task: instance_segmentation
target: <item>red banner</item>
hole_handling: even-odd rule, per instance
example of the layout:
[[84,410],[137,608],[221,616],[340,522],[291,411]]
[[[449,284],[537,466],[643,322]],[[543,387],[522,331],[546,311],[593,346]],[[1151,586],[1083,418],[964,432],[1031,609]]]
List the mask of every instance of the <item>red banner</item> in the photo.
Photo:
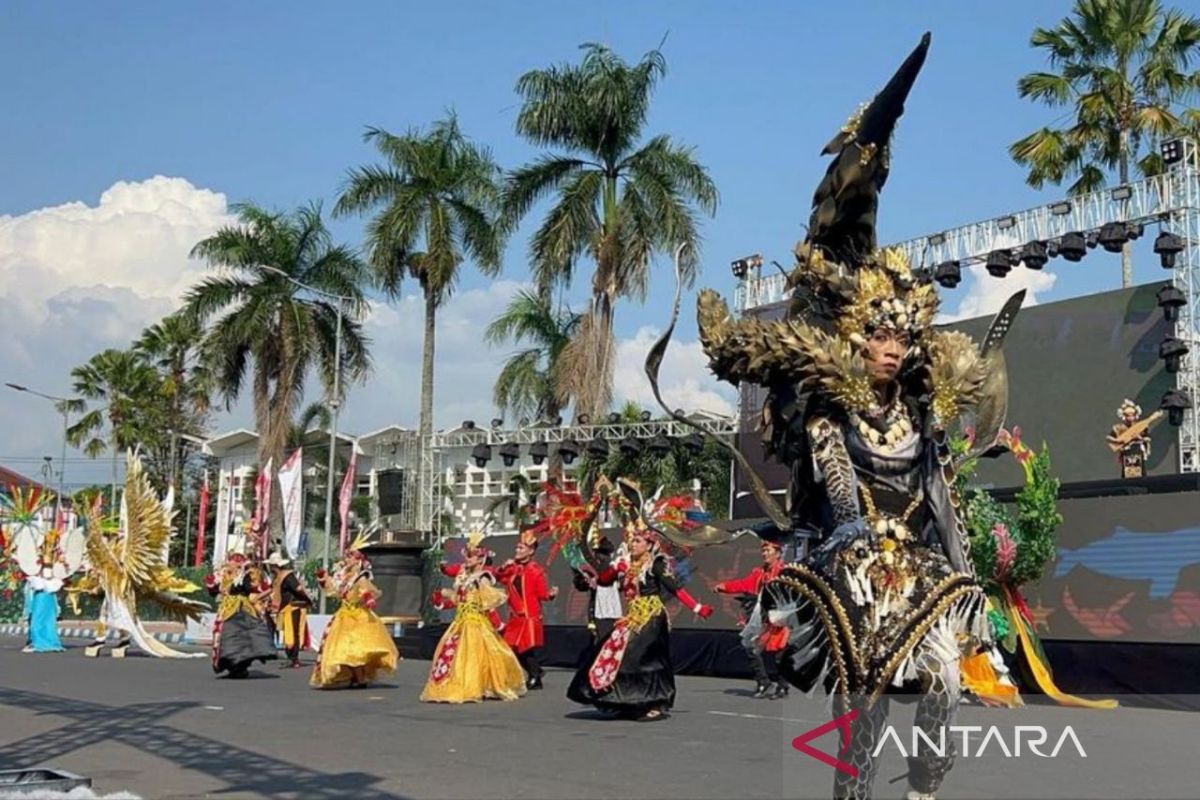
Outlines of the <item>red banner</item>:
[[208,474],[206,474],[200,497],[197,536],[193,565],[200,568],[203,564],[206,553],[206,523],[210,497]]

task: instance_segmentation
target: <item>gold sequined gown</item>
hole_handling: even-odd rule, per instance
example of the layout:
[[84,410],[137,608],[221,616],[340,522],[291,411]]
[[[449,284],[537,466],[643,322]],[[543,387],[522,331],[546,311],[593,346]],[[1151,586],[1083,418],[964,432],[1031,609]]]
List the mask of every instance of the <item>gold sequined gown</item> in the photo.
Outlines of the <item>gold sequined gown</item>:
[[353,679],[355,669],[360,670],[359,682],[371,682],[381,675],[395,671],[400,657],[398,650],[385,625],[370,607],[380,597],[380,590],[364,575],[356,580],[348,590],[341,595],[341,605],[328,626],[310,682],[313,687],[329,688],[349,685]]
[[472,576],[461,575],[461,565],[454,565],[443,570],[455,578],[456,616],[439,642],[433,659],[429,677],[420,698],[424,702],[467,703],[488,699],[515,700],[526,693],[526,676],[511,648],[497,632],[493,619],[494,610],[506,601],[507,594],[495,586],[494,578],[487,572],[480,572]]

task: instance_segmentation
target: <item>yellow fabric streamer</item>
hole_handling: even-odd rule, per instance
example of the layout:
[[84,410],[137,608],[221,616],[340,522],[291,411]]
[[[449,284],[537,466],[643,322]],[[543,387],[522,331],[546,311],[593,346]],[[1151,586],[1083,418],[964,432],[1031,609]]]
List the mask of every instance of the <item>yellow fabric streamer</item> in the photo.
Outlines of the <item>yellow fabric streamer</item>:
[[986,706],[1002,706],[1010,708],[1020,707],[1024,705],[1015,686],[1002,683],[992,665],[987,653],[982,652],[970,657],[961,658],[961,670],[964,687],[979,697]]
[[1010,621],[1019,636],[1022,647],[1029,663],[1037,684],[1041,691],[1061,705],[1073,707],[1100,709],[1112,709],[1118,707],[1118,701],[1111,699],[1091,700],[1064,693],[1055,684],[1048,665],[1043,662],[1037,650],[1030,639],[1024,623],[1015,604],[1010,601],[1008,607]]

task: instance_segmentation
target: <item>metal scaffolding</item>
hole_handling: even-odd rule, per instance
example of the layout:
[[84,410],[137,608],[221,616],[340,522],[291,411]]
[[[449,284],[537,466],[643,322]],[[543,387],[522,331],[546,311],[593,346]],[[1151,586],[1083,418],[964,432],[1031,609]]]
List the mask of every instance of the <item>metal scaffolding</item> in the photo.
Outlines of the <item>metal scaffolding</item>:
[[[1183,292],[1187,304],[1180,308],[1174,336],[1187,344],[1190,352],[1183,357],[1176,378],[1177,388],[1187,393],[1194,404],[1200,405],[1200,273],[1200,150],[1193,140],[1176,140],[1180,157],[1169,166],[1165,174],[969,224],[890,245],[902,249],[915,267],[928,269],[956,260],[963,269],[984,264],[992,251],[1016,249],[1029,242],[1055,240],[1070,232],[1095,235],[1107,223],[1151,224],[1160,223],[1182,238],[1184,247],[1172,272],[1172,284]],[[735,288],[735,307],[740,312],[785,300],[785,274],[762,275],[761,267],[753,267]],[[1200,472],[1200,414],[1195,407],[1185,413],[1183,423],[1178,429],[1180,472]]]
[[[437,539],[441,539],[441,515],[439,506],[444,478],[443,467],[447,451],[484,444],[497,446],[506,443],[527,445],[539,442],[558,444],[571,440],[583,445],[596,439],[617,442],[631,436],[641,440],[648,440],[660,434],[670,439],[679,439],[695,432],[693,427],[673,419],[630,423],[559,426],[530,426],[513,429],[460,428],[455,430],[436,432],[426,439],[421,456],[420,529],[431,532]],[[733,437],[738,431],[735,418],[698,416],[692,418],[701,428],[716,435]]]

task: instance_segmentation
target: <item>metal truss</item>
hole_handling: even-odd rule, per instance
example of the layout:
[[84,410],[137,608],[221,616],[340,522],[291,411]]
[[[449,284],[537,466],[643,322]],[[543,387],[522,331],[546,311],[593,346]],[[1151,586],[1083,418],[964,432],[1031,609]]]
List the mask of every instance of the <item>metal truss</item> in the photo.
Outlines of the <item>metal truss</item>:
[[[1182,156],[1162,175],[931,234],[890,245],[901,249],[915,267],[931,269],[942,263],[958,261],[961,269],[984,264],[992,251],[1013,249],[1034,241],[1050,241],[1070,232],[1093,233],[1109,222],[1149,225],[1160,221],[1183,239],[1184,247],[1172,272],[1172,284],[1182,291],[1188,303],[1180,308],[1174,335],[1188,345],[1190,352],[1182,358],[1176,387],[1188,393],[1194,404],[1200,405],[1200,211],[1200,150],[1193,140],[1181,140]],[[777,274],[761,275],[761,268],[754,268],[737,284],[734,301],[739,313],[785,300],[785,275]],[[1179,464],[1181,472],[1200,472],[1200,415],[1195,407],[1184,414],[1184,423],[1178,428]]]

